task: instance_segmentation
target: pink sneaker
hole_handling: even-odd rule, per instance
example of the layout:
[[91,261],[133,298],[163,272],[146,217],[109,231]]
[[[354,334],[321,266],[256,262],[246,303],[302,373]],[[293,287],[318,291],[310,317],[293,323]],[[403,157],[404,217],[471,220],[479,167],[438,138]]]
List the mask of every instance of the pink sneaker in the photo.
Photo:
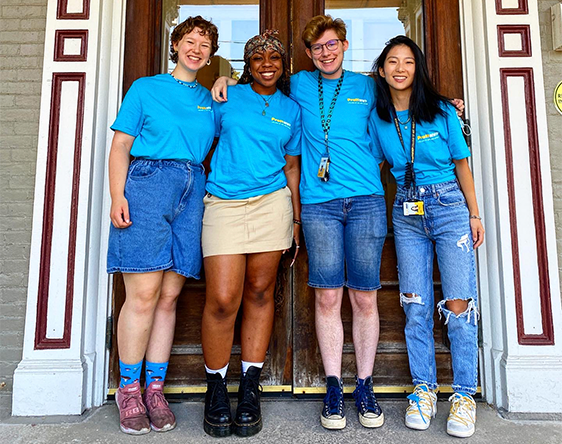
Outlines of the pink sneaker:
[[148,412],[148,416],[150,419],[150,425],[153,430],[157,432],[165,432],[174,429],[176,426],[176,420],[174,414],[170,409],[163,393],[163,384],[158,381],[153,381],[146,389],[144,395],[144,399]]
[[134,383],[118,389],[115,396],[120,415],[120,427],[121,431],[128,434],[137,435],[145,434],[150,432],[150,423],[147,416],[145,406],[143,402],[139,383]]

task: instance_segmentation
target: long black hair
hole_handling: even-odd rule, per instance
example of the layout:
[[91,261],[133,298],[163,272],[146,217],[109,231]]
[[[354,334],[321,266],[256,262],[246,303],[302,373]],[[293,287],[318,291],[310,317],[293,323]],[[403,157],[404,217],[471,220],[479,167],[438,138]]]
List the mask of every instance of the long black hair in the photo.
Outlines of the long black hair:
[[406,36],[400,35],[388,41],[385,47],[379,56],[375,61],[372,68],[372,73],[375,80],[377,93],[377,102],[376,107],[378,115],[384,121],[391,122],[396,112],[392,100],[389,86],[385,79],[380,75],[380,70],[384,70],[384,64],[391,49],[399,45],[404,45],[410,48],[414,55],[415,63],[415,73],[409,105],[409,112],[411,117],[417,121],[421,121],[432,122],[438,114],[443,116],[444,112],[441,106],[443,102],[449,102],[450,99],[440,94],[436,89],[430,79],[426,60],[424,54],[416,43]]
[[[287,55],[280,54],[282,59],[283,72],[281,76],[276,83],[276,87],[284,94],[289,97],[290,93],[290,80],[289,65]],[[244,65],[243,73],[238,82],[238,84],[246,84],[250,83],[254,80],[250,72],[250,59]]]

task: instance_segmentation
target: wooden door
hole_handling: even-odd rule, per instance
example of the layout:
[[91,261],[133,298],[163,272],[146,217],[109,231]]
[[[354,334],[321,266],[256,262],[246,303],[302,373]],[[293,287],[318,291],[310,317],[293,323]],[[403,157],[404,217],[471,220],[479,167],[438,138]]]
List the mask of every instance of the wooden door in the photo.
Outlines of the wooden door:
[[[289,268],[290,258],[284,258],[280,264],[275,294],[276,314],[274,329],[263,373],[264,391],[280,392],[284,391],[299,394],[319,393],[323,391],[323,370],[314,330],[314,292],[307,285],[308,267],[306,251],[302,251],[293,269]],[[379,391],[402,392],[411,384],[403,332],[404,314],[399,304],[397,276],[393,238],[391,231],[384,246],[381,277],[383,287],[379,292],[379,307],[381,322],[381,334],[374,376]],[[195,393],[204,391],[204,374],[200,335],[201,317],[205,299],[204,276],[200,281],[188,280],[179,299],[175,338],[167,379],[167,392]],[[424,17],[425,45],[432,73],[443,93],[450,96],[462,97],[462,82],[458,4],[457,0],[426,0]],[[127,13],[124,72],[124,92],[136,78],[161,72],[162,50],[169,44],[162,41],[162,0],[137,0],[128,2]],[[304,69],[313,70],[313,65],[305,54],[300,35],[305,24],[313,16],[324,12],[324,0],[260,0],[260,29],[279,29],[281,38],[290,50],[291,64],[294,72]],[[343,375],[347,385],[351,388],[355,371],[353,347],[351,340],[351,311],[349,301],[345,296],[342,314],[345,332]],[[451,383],[450,359],[442,323],[436,318],[435,338],[437,351],[438,377],[441,384]],[[116,338],[116,321],[112,326],[110,365],[110,394],[117,388],[119,377]],[[120,274],[114,277],[113,306],[113,319],[117,319],[125,297],[124,287]],[[233,382],[238,379],[240,368],[239,329],[237,325],[229,375]],[[367,6],[400,4],[401,0],[373,0],[357,2]],[[386,180],[387,202],[391,205],[395,188],[390,180]],[[436,302],[440,297],[439,278],[436,272],[435,281]],[[339,1],[346,8],[353,2]],[[238,2],[224,0],[225,5]],[[434,26],[437,22],[448,26]]]

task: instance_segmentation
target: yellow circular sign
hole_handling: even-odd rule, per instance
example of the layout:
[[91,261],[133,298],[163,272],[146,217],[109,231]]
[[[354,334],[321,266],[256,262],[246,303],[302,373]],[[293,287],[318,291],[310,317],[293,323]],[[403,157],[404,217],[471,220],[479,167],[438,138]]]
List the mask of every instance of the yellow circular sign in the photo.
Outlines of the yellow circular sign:
[[562,80],[556,87],[554,93],[554,103],[558,112],[562,114]]

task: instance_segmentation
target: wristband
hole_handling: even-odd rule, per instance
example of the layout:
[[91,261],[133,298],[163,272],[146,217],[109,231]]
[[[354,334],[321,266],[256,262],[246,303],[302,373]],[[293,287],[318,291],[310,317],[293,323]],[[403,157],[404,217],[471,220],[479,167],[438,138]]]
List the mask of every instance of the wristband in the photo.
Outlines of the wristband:
[[298,225],[302,225],[302,221],[297,219],[293,219],[293,223]]
[[470,217],[468,218],[473,219],[482,220],[482,217],[481,217],[477,215],[470,215]]

